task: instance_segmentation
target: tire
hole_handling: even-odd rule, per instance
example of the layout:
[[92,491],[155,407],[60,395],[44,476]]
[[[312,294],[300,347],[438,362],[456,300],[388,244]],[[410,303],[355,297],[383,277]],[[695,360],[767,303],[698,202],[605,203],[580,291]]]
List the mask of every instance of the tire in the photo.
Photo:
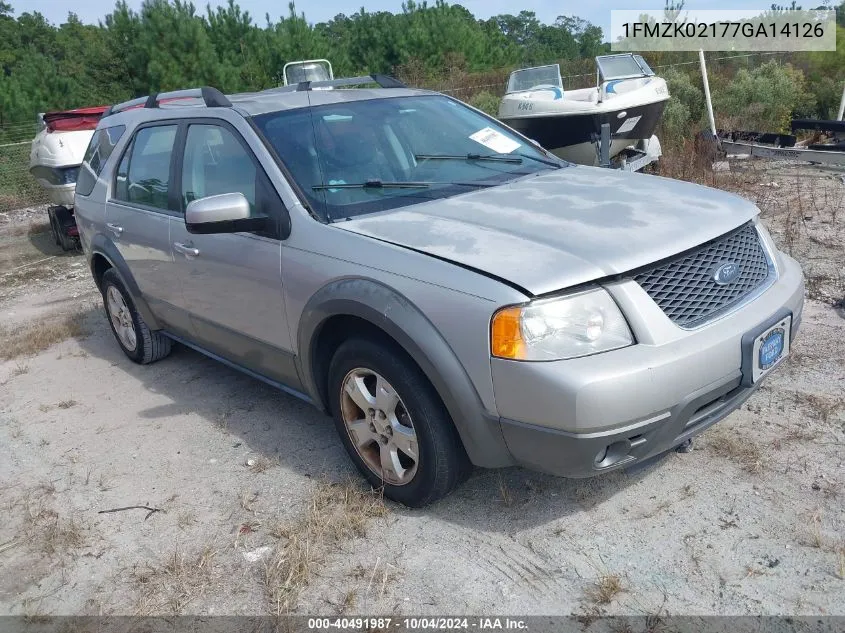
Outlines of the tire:
[[[384,496],[410,507],[422,507],[447,495],[468,477],[472,468],[457,431],[443,403],[421,370],[403,353],[388,345],[367,339],[350,339],[339,346],[330,364],[328,382],[329,403],[338,433],[348,453],[358,469],[375,488],[383,488]],[[409,456],[415,451],[389,453],[397,446],[416,447],[416,460]],[[361,401],[365,392],[369,396],[384,392],[383,399]],[[365,411],[353,400],[352,391],[361,404],[374,404]],[[347,422],[361,419],[352,430]],[[408,443],[412,434],[416,443]],[[385,463],[385,451],[391,455]],[[388,469],[379,465],[389,463]],[[354,385],[364,385],[360,390]]]
[[56,219],[54,213],[52,209],[48,209],[48,214],[51,234],[56,245],[62,246],[61,245]]
[[66,207],[55,207],[53,214],[53,218],[55,219],[56,231],[58,239],[58,243],[61,247],[63,251],[75,250],[77,246],[77,240],[67,234],[67,227],[74,221],[71,214]]
[[[150,330],[137,310],[131,297],[114,269],[108,269],[103,276],[101,286],[106,316],[112,331],[119,345],[128,358],[139,364],[148,364],[166,357],[172,350],[172,340],[159,332]],[[113,309],[116,313],[112,314]]]

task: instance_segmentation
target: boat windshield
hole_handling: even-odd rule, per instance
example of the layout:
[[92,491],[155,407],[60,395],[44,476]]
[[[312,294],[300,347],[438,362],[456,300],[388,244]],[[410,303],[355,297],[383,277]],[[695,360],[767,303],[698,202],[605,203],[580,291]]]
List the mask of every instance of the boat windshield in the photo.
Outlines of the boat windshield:
[[509,79],[506,93],[510,93],[528,90],[535,88],[552,86],[562,89],[563,87],[560,74],[559,65],[556,64],[525,69],[512,72]]
[[600,56],[595,59],[599,70],[601,82],[617,79],[621,79],[654,75],[654,73],[645,61],[640,55],[624,54],[619,55]]
[[461,194],[480,188],[494,186],[544,170],[557,169],[568,165],[497,122],[454,100],[440,95],[392,97],[330,103],[258,115],[253,118],[267,144],[271,146],[291,175],[311,210],[324,221],[333,221]]
[[304,63],[294,63],[287,66],[284,70],[286,85],[296,84],[302,82],[308,81],[312,82],[327,81],[332,79],[326,66],[318,62],[306,62]]

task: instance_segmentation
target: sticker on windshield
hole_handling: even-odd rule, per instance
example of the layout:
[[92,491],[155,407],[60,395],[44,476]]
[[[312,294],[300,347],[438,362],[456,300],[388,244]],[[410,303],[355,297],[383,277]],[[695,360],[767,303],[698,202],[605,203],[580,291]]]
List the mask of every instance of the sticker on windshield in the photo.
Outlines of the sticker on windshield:
[[470,135],[469,138],[497,153],[510,153],[517,149],[521,144],[511,139],[490,127],[486,127]]

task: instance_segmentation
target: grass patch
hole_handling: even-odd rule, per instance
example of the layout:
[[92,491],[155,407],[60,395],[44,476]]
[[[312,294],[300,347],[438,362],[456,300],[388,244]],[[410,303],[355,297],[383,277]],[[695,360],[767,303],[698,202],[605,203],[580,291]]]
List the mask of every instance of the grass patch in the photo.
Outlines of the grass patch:
[[11,508],[21,508],[24,521],[23,538],[32,550],[49,557],[60,557],[73,553],[84,546],[87,540],[86,527],[76,519],[61,516],[53,507],[53,498],[56,492],[55,484],[48,481],[37,485],[27,490],[19,500],[13,504]]
[[10,272],[3,274],[0,278],[0,287],[6,288],[10,288],[28,284],[31,282],[47,278],[54,274],[53,269],[44,262],[34,262],[30,265],[24,265]]
[[624,589],[621,577],[617,574],[602,574],[595,582],[592,587],[588,588],[587,593],[588,598],[596,605],[606,605],[611,603]]
[[801,392],[795,392],[793,397],[796,404],[806,409],[811,416],[823,422],[828,422],[832,416],[838,413],[841,409],[845,409],[845,398],[834,398],[826,396]]
[[166,610],[174,614],[181,614],[189,604],[206,593],[213,584],[217,573],[215,562],[217,551],[209,545],[189,553],[177,547],[174,551],[158,564],[147,563],[142,566],[135,566],[131,573],[131,577],[137,589],[137,611],[142,614],[159,613]]
[[15,224],[7,227],[3,233],[7,236],[13,237],[37,235],[50,231],[50,225],[48,220],[37,220],[26,223]]
[[372,519],[384,517],[388,511],[379,493],[363,490],[357,482],[347,482],[340,484],[319,482],[303,514],[291,524],[279,526],[271,532],[280,542],[266,565],[264,577],[265,592],[272,613],[278,615],[289,613],[295,608],[300,594],[330,552],[351,539],[365,536],[368,524]]
[[767,463],[760,446],[744,437],[737,435],[735,431],[722,427],[718,427],[707,434],[709,446],[719,455],[735,462],[745,471],[751,473],[758,473],[762,471]]
[[47,318],[25,326],[14,328],[8,328],[0,327],[0,360],[10,360],[24,356],[32,356],[50,347],[55,344],[71,338],[83,338],[88,333],[84,327],[84,313],[76,312],[66,316]]

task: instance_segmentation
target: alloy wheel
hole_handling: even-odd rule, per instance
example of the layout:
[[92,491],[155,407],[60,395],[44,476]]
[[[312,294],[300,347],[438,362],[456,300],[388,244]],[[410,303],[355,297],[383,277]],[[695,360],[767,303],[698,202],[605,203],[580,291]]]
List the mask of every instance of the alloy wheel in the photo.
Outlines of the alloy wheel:
[[357,368],[348,372],[341,385],[340,404],[342,418],[349,437],[358,454],[370,470],[376,474],[383,482],[400,486],[410,483],[416,473],[419,459],[419,448],[416,433],[409,413],[396,391],[386,379],[370,369]]
[[120,342],[127,350],[131,352],[135,350],[137,343],[136,335],[134,325],[130,311],[120,291],[114,286],[109,286],[106,295],[106,303],[109,316],[115,332]]

